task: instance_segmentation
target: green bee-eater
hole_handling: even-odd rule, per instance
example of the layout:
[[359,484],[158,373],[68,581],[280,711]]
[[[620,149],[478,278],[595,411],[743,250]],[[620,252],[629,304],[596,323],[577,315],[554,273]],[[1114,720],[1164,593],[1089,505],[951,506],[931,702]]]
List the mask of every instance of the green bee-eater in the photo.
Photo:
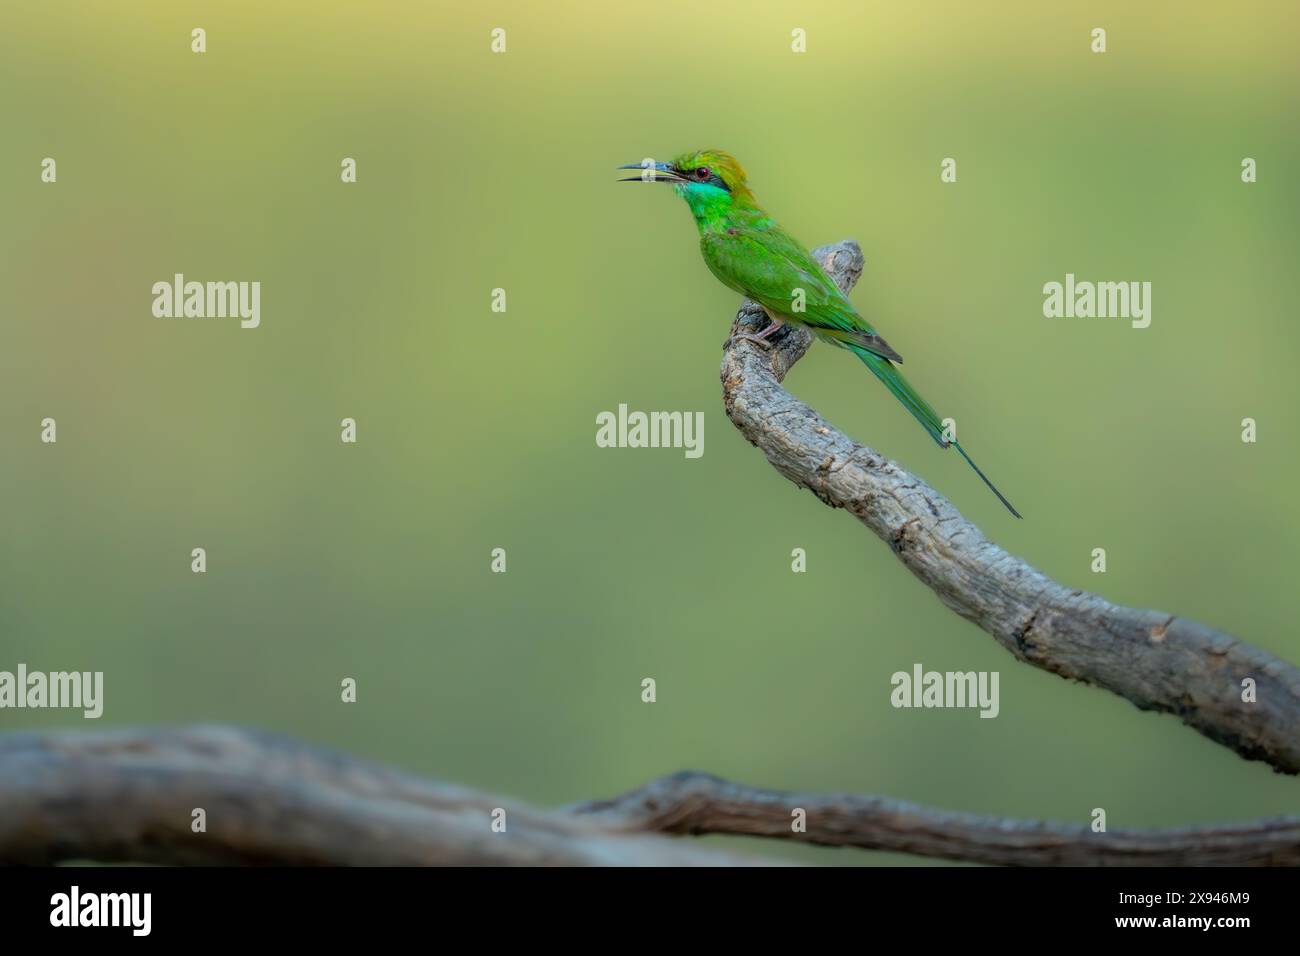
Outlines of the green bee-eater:
[[735,158],[722,150],[708,149],[684,154],[671,162],[645,161],[618,167],[642,170],[642,174],[622,181],[671,182],[676,193],[685,199],[699,228],[701,252],[709,269],[723,284],[763,306],[771,323],[758,334],[742,336],[766,347],[769,336],[787,322],[807,328],[821,340],[852,352],[874,373],[942,448],[952,445],[1014,516],[1022,517],[975,464],[958,443],[945,437],[941,419],[894,366],[903,359],[854,308],[808,251],[757,205],[745,172]]

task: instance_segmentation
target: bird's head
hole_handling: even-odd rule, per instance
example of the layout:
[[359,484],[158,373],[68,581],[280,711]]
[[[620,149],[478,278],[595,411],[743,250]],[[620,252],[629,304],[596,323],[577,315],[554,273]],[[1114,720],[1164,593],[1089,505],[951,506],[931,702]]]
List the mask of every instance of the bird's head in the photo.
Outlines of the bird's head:
[[662,162],[651,159],[618,167],[622,169],[638,169],[642,171],[640,176],[626,178],[621,181],[666,182],[674,184],[676,192],[689,200],[750,197],[745,170],[733,156],[720,149],[705,149],[685,153],[668,162]]

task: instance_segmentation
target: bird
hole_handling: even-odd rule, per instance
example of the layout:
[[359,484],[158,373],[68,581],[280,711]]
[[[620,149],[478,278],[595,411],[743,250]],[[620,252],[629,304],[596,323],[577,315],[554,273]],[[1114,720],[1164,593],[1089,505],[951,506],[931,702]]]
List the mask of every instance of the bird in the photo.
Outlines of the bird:
[[639,169],[642,173],[619,181],[668,183],[687,204],[699,229],[701,255],[712,274],[725,285],[764,308],[770,323],[758,333],[740,333],[736,336],[769,348],[772,335],[787,323],[809,329],[819,340],[854,353],[942,448],[953,446],[1014,517],[1023,517],[956,441],[945,433],[941,418],[897,369],[903,358],[853,306],[807,250],[758,205],[743,167],[728,151],[712,148],[684,153],[668,163],[649,159],[616,167],[621,170]]

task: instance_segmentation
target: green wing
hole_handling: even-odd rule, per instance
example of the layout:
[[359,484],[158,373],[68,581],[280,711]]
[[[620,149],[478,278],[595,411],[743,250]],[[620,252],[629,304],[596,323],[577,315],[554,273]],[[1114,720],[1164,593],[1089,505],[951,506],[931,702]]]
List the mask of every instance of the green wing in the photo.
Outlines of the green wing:
[[[941,447],[954,446],[987,486],[1016,518],[1021,516],[957,442],[944,435],[943,420],[892,364],[902,359],[854,309],[809,253],[762,213],[756,210],[747,217],[733,216],[730,229],[701,233],[701,249],[710,270],[727,286],[757,302],[782,319],[808,327],[821,338],[853,352],[893,394]],[[796,287],[805,290],[805,312],[793,312],[792,298]]]
[[[856,311],[807,250],[766,217],[725,231],[705,233],[701,238],[701,250],[709,268],[721,282],[753,300],[784,320],[807,327],[824,340],[841,347],[857,347],[894,362],[902,362],[902,358]],[[804,290],[803,311],[795,311],[795,289]]]

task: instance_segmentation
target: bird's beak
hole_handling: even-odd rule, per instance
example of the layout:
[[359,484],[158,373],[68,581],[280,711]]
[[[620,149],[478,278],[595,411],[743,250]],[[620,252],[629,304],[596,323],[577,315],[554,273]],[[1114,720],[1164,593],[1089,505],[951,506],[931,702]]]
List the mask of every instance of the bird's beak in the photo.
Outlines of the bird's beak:
[[687,181],[668,163],[646,160],[640,163],[622,165],[616,168],[623,170],[634,169],[641,170],[641,175],[634,177],[628,177],[618,181],[625,182],[667,182],[671,183]]

